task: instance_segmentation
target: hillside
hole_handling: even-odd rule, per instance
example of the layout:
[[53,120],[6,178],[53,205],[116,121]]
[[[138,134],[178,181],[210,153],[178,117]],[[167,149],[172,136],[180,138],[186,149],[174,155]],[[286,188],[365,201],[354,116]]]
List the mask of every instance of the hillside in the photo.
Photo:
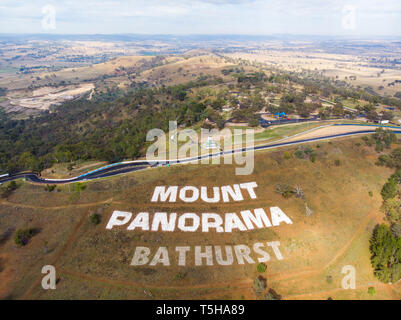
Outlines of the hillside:
[[[401,283],[391,285],[383,284],[375,278],[370,264],[369,241],[373,228],[385,218],[380,210],[381,202],[380,189],[393,170],[374,165],[378,156],[373,147],[366,146],[360,137],[310,145],[316,155],[314,162],[298,158],[293,154],[302,147],[294,147],[255,154],[255,170],[249,176],[235,176],[234,165],[186,165],[151,169],[118,177],[75,185],[60,186],[52,192],[45,191],[44,187],[26,182],[6,199],[2,200],[0,208],[0,248],[0,298],[55,299],[65,298],[102,299],[120,298],[139,299],[245,299],[262,298],[268,289],[272,289],[284,299],[401,299]],[[176,213],[179,218],[185,213],[214,213],[227,221],[227,213],[237,213],[262,207],[273,223],[273,227],[218,232],[213,228],[207,232],[200,231],[186,232],[180,230],[168,231],[127,230],[128,225],[106,229],[113,212],[117,210],[132,213],[134,218],[139,212],[149,212],[151,224],[156,212]],[[175,203],[151,201],[156,186],[194,186],[199,189],[205,185],[212,193],[212,187],[230,186],[256,181],[255,198],[243,189],[243,201],[209,203],[199,200],[189,204],[177,198]],[[207,265],[204,258],[197,267],[194,258],[194,248],[199,245],[203,252],[207,246],[217,247],[244,245],[251,247],[256,243],[271,243],[263,248],[270,256],[265,272],[258,273],[256,251],[251,253],[252,264],[246,257],[243,264],[237,259],[230,265],[219,264],[213,254],[212,265]],[[169,254],[169,267],[163,264],[136,266],[130,265],[137,247],[148,247],[152,258],[159,247],[166,247]],[[40,288],[41,267],[48,264],[55,265],[57,273],[57,290],[44,290]],[[342,268],[349,264],[356,268],[357,290],[345,290],[341,288]],[[35,233],[26,246],[17,247],[13,240],[14,230],[33,228]],[[302,188],[306,199],[294,197],[285,198],[275,191],[278,185]],[[278,206],[293,223],[282,222],[276,226],[269,209]],[[267,288],[258,296],[253,287],[254,280],[260,275],[267,280]],[[178,266],[178,254],[175,247],[189,246],[185,266]],[[89,219],[94,213],[99,215],[100,223],[96,225]],[[375,287],[376,295],[368,294],[368,287]],[[314,212],[307,217],[306,205]]]

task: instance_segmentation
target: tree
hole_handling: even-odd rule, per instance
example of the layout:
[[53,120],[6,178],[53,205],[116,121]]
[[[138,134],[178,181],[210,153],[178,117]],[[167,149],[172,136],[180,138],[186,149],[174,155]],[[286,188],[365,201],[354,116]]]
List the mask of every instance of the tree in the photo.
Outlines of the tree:
[[257,295],[260,295],[264,292],[267,287],[267,282],[265,278],[261,276],[260,276],[254,280],[254,288]]
[[282,296],[278,294],[275,290],[271,289],[270,288],[266,294],[265,293],[264,300],[281,300],[282,298]]
[[385,213],[388,220],[392,223],[396,223],[401,222],[401,204],[399,200],[391,198],[384,201],[383,202],[382,209]]
[[333,107],[332,111],[333,115],[341,117],[343,116],[345,112],[344,113],[344,108],[342,104],[337,104]]
[[306,202],[305,204],[305,213],[307,217],[311,216],[314,212],[312,209],[311,210]]
[[259,124],[259,117],[253,113],[249,115],[247,119],[248,121],[248,125],[251,127],[257,127]]
[[303,190],[302,189],[298,184],[295,188],[296,197],[298,198],[305,199],[305,195]]
[[4,198],[8,198],[15,190],[19,188],[19,186],[15,181],[11,181],[8,185],[2,187],[1,190],[1,197]]
[[303,118],[307,118],[309,117],[312,110],[312,108],[307,104],[303,103],[297,106],[297,113]]
[[394,114],[390,111],[383,111],[382,114],[382,119],[385,120],[390,120],[390,121],[394,118]]
[[379,116],[376,111],[371,110],[366,113],[366,118],[371,121],[375,121],[379,120],[380,117]]
[[384,185],[381,191],[381,193],[383,200],[385,200],[395,198],[398,192],[398,185],[396,181],[392,178],[390,178]]
[[15,233],[14,237],[14,241],[16,245],[21,246],[25,246],[33,236],[34,234],[34,230],[32,229],[18,229]]
[[394,224],[391,226],[391,230],[393,234],[396,238],[401,238],[401,225],[399,222],[398,224]]
[[291,186],[284,184],[276,184],[275,188],[275,192],[279,193],[280,194],[285,198],[290,198],[294,193],[295,195],[295,191]]
[[100,215],[95,213],[90,216],[90,220],[93,225],[98,225],[100,222]]
[[396,148],[391,152],[390,157],[392,161],[392,165],[397,168],[401,168],[401,148]]
[[264,273],[266,271],[267,267],[265,263],[259,263],[257,266],[257,271],[260,273]]

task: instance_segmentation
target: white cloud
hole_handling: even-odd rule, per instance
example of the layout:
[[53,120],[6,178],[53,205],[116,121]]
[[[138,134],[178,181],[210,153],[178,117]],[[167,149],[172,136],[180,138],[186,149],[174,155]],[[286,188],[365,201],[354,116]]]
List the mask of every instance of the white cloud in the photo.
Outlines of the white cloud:
[[[376,25],[375,31],[381,34],[401,34],[401,1],[397,0],[243,0],[90,0],[86,1],[78,0],[33,0],[29,1],[17,0],[1,0],[0,13],[0,32],[12,32],[16,30],[20,32],[41,32],[40,23],[42,16],[41,9],[44,5],[52,4],[56,7],[58,24],[57,33],[124,33],[129,32],[152,33],[299,33],[310,34],[314,33],[327,34],[339,33],[343,32],[341,25],[344,5],[350,5],[355,6],[358,19],[357,32],[361,34],[370,34],[372,30],[372,23]],[[22,26],[21,21],[26,22]]]

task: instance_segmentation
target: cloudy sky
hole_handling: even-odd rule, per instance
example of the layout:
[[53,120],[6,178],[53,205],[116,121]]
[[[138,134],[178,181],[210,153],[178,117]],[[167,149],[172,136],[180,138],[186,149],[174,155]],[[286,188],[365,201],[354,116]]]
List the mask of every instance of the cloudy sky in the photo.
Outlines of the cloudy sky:
[[39,0],[0,0],[0,33],[37,33],[86,34],[101,33],[105,34],[122,33],[153,34],[287,34],[372,36],[376,35],[401,36],[401,0],[202,0],[59,0],[55,1]]

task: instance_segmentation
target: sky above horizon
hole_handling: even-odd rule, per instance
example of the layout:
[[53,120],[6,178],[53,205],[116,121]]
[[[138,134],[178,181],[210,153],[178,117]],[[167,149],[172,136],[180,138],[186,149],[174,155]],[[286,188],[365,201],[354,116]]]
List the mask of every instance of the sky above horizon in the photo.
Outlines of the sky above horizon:
[[401,0],[230,0],[79,0],[61,0],[55,1],[33,0],[28,1],[16,0],[0,0],[0,33],[44,33],[67,34],[118,34],[125,33],[148,34],[251,34],[258,35],[283,34],[361,36],[401,36]]

